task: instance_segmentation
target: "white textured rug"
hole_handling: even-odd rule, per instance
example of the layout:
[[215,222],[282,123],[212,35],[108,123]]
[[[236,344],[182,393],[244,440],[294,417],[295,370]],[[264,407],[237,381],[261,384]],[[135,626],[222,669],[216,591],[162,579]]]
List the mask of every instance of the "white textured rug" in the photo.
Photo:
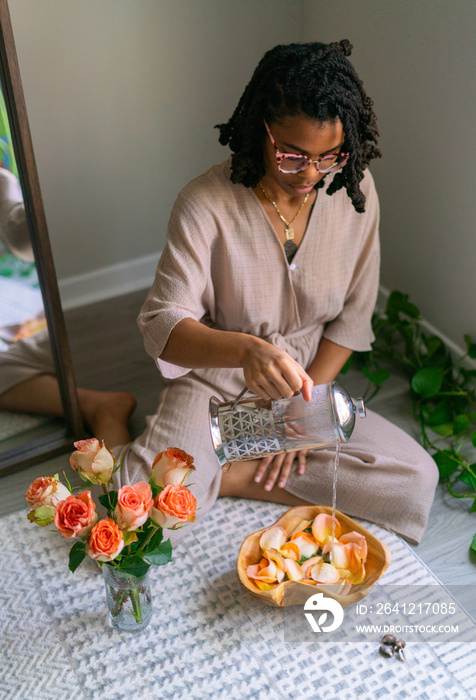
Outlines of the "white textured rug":
[[[102,577],[96,565],[90,559],[72,575],[67,568],[67,554],[71,544],[56,534],[28,523],[26,510],[1,518],[0,615],[0,699],[34,700],[71,699],[131,700],[234,699],[277,700],[285,697],[374,700],[385,697],[457,700],[476,697],[476,644],[448,642],[408,642],[406,663],[378,655],[379,635],[364,642],[284,643],[282,610],[263,606],[240,587],[234,568],[240,544],[246,535],[274,522],[287,508],[275,504],[221,498],[203,522],[189,533],[174,553],[174,563],[151,571],[155,613],[149,627],[139,635],[120,633],[109,626]],[[393,534],[367,523],[363,524],[389,546],[394,560],[379,584],[437,586],[438,582],[404,542]]]

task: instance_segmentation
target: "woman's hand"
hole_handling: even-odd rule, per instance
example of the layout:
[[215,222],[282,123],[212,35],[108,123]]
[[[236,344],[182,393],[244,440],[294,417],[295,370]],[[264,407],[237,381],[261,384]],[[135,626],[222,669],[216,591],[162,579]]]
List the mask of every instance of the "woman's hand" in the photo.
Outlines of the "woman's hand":
[[250,391],[266,400],[277,400],[283,398],[290,398],[301,390],[305,401],[310,401],[313,384],[313,380],[301,366],[285,351],[261,339],[254,338],[254,342],[247,347],[242,363],[245,381]]
[[286,485],[294,460],[298,458],[298,474],[304,474],[306,469],[306,460],[307,450],[301,450],[299,451],[293,451],[285,453],[281,453],[275,456],[269,456],[261,459],[255,473],[254,482],[261,482],[268,469],[268,473],[264,485],[264,489],[268,491],[272,489],[277,481],[277,486],[282,488]]

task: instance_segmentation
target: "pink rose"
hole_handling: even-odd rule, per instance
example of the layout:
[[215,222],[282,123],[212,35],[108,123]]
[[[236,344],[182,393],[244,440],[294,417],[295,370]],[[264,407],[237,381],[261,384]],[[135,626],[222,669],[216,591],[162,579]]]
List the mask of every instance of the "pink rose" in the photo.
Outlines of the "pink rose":
[[190,473],[196,469],[193,463],[193,458],[181,449],[172,447],[157,454],[152,465],[152,469],[151,480],[157,487],[162,488],[168,485],[184,484]]
[[112,519],[107,518],[98,522],[92,529],[88,544],[87,552],[90,557],[97,561],[104,562],[108,562],[114,560],[121,552],[124,546],[123,533]]
[[136,530],[146,522],[148,518],[153,505],[152,491],[150,485],[145,482],[139,482],[133,485],[126,485],[119,489],[118,494],[118,502],[115,511],[115,518],[118,525],[122,530]]
[[170,529],[174,528],[179,524],[183,525],[187,522],[194,521],[197,504],[195,497],[186,487],[179,485],[167,485],[160,493],[155,500],[151,515],[152,520],[159,526]]
[[91,491],[86,491],[76,495],[72,495],[56,504],[55,511],[54,521],[57,528],[64,537],[81,538],[87,536],[98,519],[98,515],[95,511],[95,505],[91,497]]
[[73,443],[77,450],[73,452],[70,458],[70,464],[73,469],[78,472],[81,478],[86,481],[96,484],[103,484],[110,481],[115,464],[115,459],[109,450],[105,447],[104,442],[100,443],[95,437],[91,439],[83,440]]
[[41,506],[55,506],[58,502],[67,498],[70,494],[69,490],[60,482],[57,474],[52,477],[40,477],[34,480],[24,495],[31,509],[35,509]]

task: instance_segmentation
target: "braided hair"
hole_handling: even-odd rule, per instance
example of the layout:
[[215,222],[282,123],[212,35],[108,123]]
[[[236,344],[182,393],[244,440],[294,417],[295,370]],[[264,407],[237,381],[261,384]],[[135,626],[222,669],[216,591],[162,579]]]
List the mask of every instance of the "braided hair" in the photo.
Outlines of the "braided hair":
[[[342,150],[349,153],[349,159],[344,168],[336,173],[326,191],[330,196],[344,186],[356,211],[362,213],[365,209],[365,196],[358,185],[364,176],[364,169],[373,158],[381,157],[381,153],[375,146],[379,135],[372,101],[365,93],[362,82],[346,57],[351,54],[352,46],[348,40],[329,44],[316,43],[279,45],[268,51],[259,63],[232,116],[227,123],[216,125],[220,132],[219,140],[222,145],[229,145],[232,152],[232,182],[255,188],[265,174],[263,143],[266,136],[263,119],[269,124],[282,121],[287,117],[302,114],[323,123],[340,119],[345,135],[345,141]],[[316,187],[323,186],[325,178],[321,178]]]

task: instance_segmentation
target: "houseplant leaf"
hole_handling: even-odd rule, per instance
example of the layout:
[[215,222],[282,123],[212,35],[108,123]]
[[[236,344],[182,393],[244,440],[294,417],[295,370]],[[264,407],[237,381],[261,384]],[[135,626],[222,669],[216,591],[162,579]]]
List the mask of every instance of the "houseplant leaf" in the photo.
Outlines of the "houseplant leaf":
[[425,398],[429,398],[435,396],[440,389],[443,382],[444,374],[444,370],[441,368],[436,368],[424,368],[417,371],[413,376],[411,380],[411,387],[415,392]]

